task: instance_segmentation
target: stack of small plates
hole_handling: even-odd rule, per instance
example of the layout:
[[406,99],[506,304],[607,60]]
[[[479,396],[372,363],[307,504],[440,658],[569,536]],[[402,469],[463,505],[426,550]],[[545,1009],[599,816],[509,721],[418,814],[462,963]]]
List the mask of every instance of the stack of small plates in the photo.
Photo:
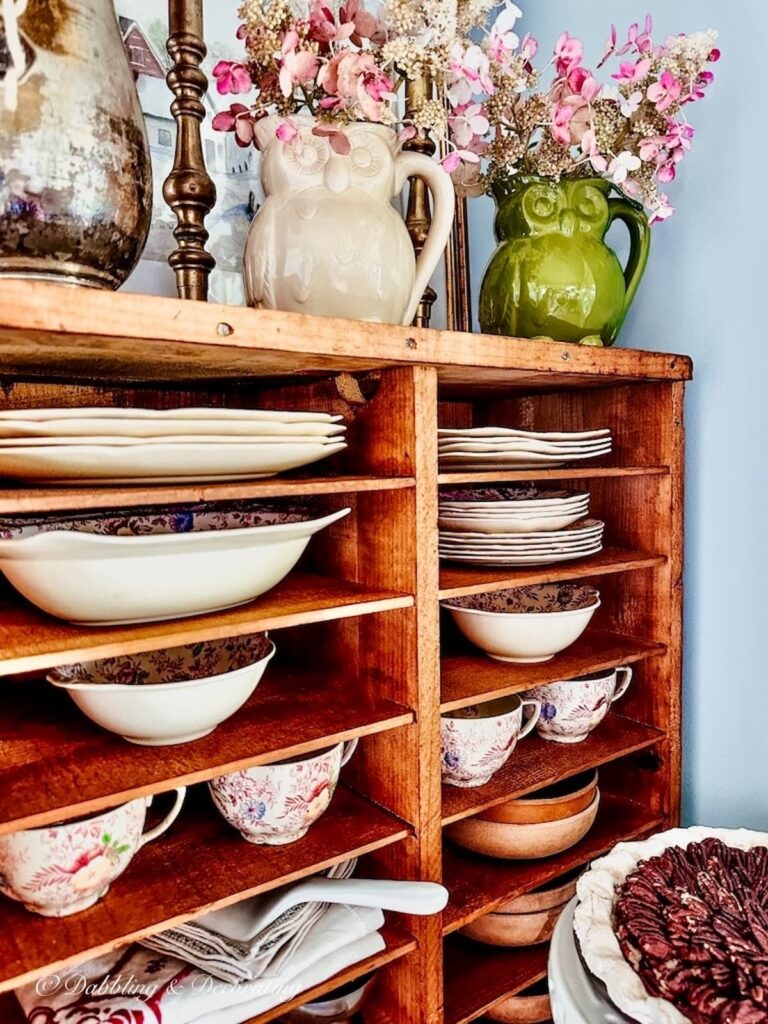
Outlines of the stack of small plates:
[[556,468],[568,463],[599,457],[610,453],[612,444],[610,429],[566,432],[549,432],[527,431],[498,427],[485,427],[469,429],[439,429],[438,434],[439,461],[442,467],[451,469],[486,470],[528,467]]
[[451,532],[475,532],[493,534],[527,534],[545,531],[558,531],[576,523],[588,514],[590,493],[561,490],[539,490],[534,487],[521,488],[481,488],[441,493],[439,503],[439,528]]
[[439,551],[441,558],[448,561],[490,566],[524,566],[549,564],[592,555],[601,550],[604,525],[602,521],[585,518],[561,530],[540,531],[525,533],[490,533],[440,529],[439,536]]
[[239,409],[192,408],[157,411],[138,408],[54,408],[0,412],[0,476],[44,484],[116,484],[209,482],[263,478],[318,461],[346,448],[342,418],[325,413]]

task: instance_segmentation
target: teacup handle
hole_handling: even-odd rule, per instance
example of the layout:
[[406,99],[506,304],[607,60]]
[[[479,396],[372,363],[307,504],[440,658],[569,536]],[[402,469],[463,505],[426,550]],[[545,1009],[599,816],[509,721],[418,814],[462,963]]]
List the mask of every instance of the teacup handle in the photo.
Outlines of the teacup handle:
[[529,734],[536,725],[539,719],[541,711],[541,702],[537,700],[526,699],[521,701],[521,706],[523,709],[527,706],[533,707],[534,710],[520,731],[518,737],[518,741]]
[[186,793],[186,786],[175,789],[176,797],[173,805],[166,817],[155,827],[142,834],[137,850],[140,849],[149,842],[157,838],[165,832],[173,823],[179,815]]
[[617,678],[623,676],[617,687],[611,700],[611,704],[623,697],[629,688],[633,675],[633,671],[631,667],[626,666],[617,668]]
[[356,737],[351,740],[347,741],[343,744],[341,763],[342,767],[348,763],[357,748],[359,738]]

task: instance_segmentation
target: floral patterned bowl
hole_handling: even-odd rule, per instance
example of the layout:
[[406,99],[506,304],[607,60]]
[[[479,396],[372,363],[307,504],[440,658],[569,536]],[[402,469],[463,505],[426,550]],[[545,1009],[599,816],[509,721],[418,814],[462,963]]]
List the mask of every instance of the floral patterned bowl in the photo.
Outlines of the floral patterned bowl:
[[14,587],[38,607],[59,618],[80,624],[97,625],[165,620],[219,610],[250,601],[278,584],[297,563],[311,536],[350,513],[348,508],[320,517],[309,507],[249,502],[130,510],[119,513],[0,519],[0,568]]
[[154,746],[188,742],[209,734],[215,727],[236,712],[251,697],[275,651],[275,646],[264,633],[250,636],[206,642],[130,656],[122,656],[56,668],[47,677],[52,684],[68,691],[72,699],[85,715],[97,724],[133,743]]
[[451,599],[441,602],[450,613],[460,630],[475,644],[496,660],[519,663],[548,661],[556,654],[570,646],[583,633],[600,604],[599,592],[591,586],[568,583],[554,583],[530,586]]
[[120,806],[77,821],[27,830],[0,836],[0,891],[23,904],[30,911],[49,917],[62,917],[76,913],[92,905],[105,895],[111,883],[123,873],[138,850],[167,830],[179,814],[185,795],[185,788],[178,788],[173,806],[161,823],[149,831],[143,832],[147,809],[152,801],[152,797],[141,797]]
[[213,779],[208,785],[214,804],[225,819],[240,832],[243,838],[254,844],[283,845],[301,839],[328,807],[335,791],[341,767],[349,760],[357,746],[356,739],[304,757],[267,765],[256,766]]

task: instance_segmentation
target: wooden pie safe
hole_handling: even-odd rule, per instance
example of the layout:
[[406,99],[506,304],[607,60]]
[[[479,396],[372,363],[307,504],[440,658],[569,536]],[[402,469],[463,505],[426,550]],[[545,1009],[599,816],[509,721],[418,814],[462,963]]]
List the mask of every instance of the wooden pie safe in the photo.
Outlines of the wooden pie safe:
[[[304,471],[250,483],[69,488],[0,488],[0,515],[189,501],[310,496],[325,510],[352,507],[352,514],[313,540],[301,564],[281,585],[248,606],[195,618],[122,627],[80,628],[49,618],[4,585],[0,613],[0,723],[0,830],[4,833],[70,818],[184,784],[190,788],[181,816],[167,834],[140,852],[103,901],[72,918],[45,919],[0,896],[0,1018],[9,1024],[24,1019],[10,989],[166,927],[358,856],[361,874],[444,881],[451,899],[441,918],[388,918],[385,951],[249,1023],[264,1022],[375,967],[380,973],[365,1024],[464,1024],[546,975],[546,945],[512,951],[483,946],[457,935],[458,928],[513,897],[584,864],[622,839],[643,836],[678,821],[680,786],[683,451],[683,394],[692,366],[686,357],[622,349],[610,350],[323,319],[126,294],[107,294],[36,283],[0,284],[0,367],[3,407],[118,405],[292,408],[344,413],[349,450]],[[54,665],[269,629],[279,652],[247,706],[207,738],[168,749],[133,746],[91,724],[43,675]],[[438,565],[436,512],[439,487],[530,481],[589,489],[592,514],[606,521],[605,550],[586,559],[518,571]],[[440,786],[439,713],[523,690],[537,684],[629,663],[636,673],[629,693],[586,742],[568,747],[528,737],[487,786],[466,790]],[[499,664],[469,647],[439,610],[439,598],[555,580],[584,580],[599,587],[603,603],[581,640],[550,662],[534,665]],[[226,772],[319,749],[353,736],[361,741],[329,809],[302,840],[286,847],[249,846],[214,810],[203,782]],[[444,825],[598,765],[602,803],[596,824],[583,842],[555,858],[524,862],[487,860],[442,841]],[[436,427],[488,424],[540,429],[612,428],[614,453],[584,468],[509,472],[439,473]]]

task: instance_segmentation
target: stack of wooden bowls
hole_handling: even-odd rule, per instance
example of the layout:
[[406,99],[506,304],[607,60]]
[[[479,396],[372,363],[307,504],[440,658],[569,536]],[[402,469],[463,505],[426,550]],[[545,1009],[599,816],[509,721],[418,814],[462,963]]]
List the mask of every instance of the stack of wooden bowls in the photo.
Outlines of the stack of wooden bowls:
[[595,821],[599,804],[599,791],[597,787],[597,772],[592,770],[532,794],[494,807],[477,816],[454,823],[448,827],[447,833],[455,843],[474,852],[492,857],[506,859],[539,859],[557,855],[574,845],[586,836]]

